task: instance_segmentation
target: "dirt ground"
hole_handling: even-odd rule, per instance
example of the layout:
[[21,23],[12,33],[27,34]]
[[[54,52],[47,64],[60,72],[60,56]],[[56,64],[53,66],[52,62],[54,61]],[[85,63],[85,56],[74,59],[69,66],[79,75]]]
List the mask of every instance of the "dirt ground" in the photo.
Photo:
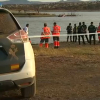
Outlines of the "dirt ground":
[[37,93],[35,97],[33,98],[28,99],[24,99],[22,98],[19,90],[17,90],[6,92],[0,93],[0,100],[100,100],[100,44],[94,45],[88,45],[90,44],[83,45],[79,45],[76,43],[61,43],[61,47],[58,49],[54,49],[52,44],[51,43],[50,48],[46,49],[45,47],[41,48],[37,45],[33,45],[34,50],[35,54],[36,62],[36,76],[37,84]]

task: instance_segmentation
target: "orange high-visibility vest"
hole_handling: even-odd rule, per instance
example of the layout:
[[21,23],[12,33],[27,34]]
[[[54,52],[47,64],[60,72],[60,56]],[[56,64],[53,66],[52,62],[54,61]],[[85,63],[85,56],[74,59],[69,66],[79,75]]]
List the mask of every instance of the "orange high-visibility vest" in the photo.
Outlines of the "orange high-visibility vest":
[[61,27],[57,25],[53,27],[53,30],[52,35],[56,35],[59,36],[60,35]]
[[44,35],[48,37],[41,37],[41,39],[51,38],[47,35],[50,35],[50,31],[51,32],[49,27],[44,27],[43,30],[43,34],[42,32],[41,36],[45,36]]

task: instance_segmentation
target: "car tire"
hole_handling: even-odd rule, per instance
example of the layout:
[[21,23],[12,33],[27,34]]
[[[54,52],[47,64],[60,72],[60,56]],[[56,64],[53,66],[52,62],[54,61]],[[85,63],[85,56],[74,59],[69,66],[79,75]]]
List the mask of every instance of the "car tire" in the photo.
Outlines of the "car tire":
[[32,85],[25,88],[23,88],[21,89],[21,93],[24,98],[29,98],[35,96],[36,92],[36,78],[34,82]]

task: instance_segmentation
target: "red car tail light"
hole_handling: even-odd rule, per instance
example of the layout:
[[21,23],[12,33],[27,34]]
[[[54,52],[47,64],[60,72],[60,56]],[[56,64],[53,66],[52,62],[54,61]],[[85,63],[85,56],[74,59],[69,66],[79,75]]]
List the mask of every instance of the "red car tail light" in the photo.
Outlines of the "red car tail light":
[[18,43],[25,42],[29,41],[27,33],[24,32],[24,30],[19,30],[21,31],[17,31],[17,32],[12,34],[7,37],[11,42]]

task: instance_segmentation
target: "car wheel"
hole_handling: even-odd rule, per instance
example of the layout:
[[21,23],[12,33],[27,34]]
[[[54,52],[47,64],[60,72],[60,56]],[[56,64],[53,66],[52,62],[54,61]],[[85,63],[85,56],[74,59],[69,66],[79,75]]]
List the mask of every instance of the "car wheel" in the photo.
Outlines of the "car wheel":
[[32,85],[25,88],[23,88],[21,89],[21,93],[24,98],[29,98],[35,96],[36,92],[36,78],[35,81]]

